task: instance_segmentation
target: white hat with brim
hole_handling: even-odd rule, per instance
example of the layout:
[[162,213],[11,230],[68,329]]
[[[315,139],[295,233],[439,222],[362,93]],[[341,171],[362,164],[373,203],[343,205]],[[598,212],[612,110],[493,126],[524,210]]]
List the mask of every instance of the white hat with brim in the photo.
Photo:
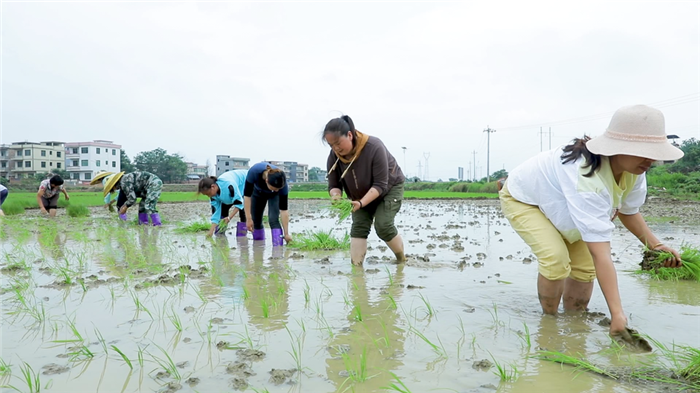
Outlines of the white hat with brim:
[[615,112],[605,133],[588,141],[585,145],[591,153],[605,156],[628,155],[646,158],[658,161],[674,161],[680,159],[685,153],[671,144],[667,138],[665,131],[665,121],[663,113],[657,109],[644,105],[635,105],[621,108]]
[[104,188],[103,192],[103,196],[105,196],[110,193],[111,190],[124,174],[125,172],[123,171],[118,173],[117,173],[105,178]]

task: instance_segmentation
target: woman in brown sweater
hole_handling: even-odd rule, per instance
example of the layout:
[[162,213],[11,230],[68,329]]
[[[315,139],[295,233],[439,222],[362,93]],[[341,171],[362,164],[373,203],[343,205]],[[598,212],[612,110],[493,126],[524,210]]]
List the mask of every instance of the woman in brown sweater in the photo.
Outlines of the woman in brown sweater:
[[349,115],[329,120],[323,132],[323,140],[332,148],[327,161],[329,193],[333,200],[340,199],[343,190],[353,205],[351,236],[351,262],[355,265],[362,265],[367,251],[367,239],[373,222],[377,234],[394,253],[399,263],[405,261],[403,241],[394,223],[394,219],[402,205],[405,178],[396,160],[388,151],[380,139],[357,131]]

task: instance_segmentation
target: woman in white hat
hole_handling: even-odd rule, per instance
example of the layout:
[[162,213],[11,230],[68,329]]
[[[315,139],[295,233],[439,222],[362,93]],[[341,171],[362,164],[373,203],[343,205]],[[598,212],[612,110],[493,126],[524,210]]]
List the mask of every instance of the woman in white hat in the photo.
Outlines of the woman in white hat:
[[622,107],[613,116],[605,133],[592,139],[586,136],[574,140],[572,144],[539,154],[514,169],[500,192],[502,210],[514,229],[532,249],[539,262],[538,295],[544,314],[556,314],[563,296],[565,310],[586,310],[592,293],[593,283],[596,277],[607,302],[612,320],[610,334],[624,334],[627,320],[621,304],[616,274],[611,255],[611,243],[615,217],[648,248],[671,252],[675,257],[665,262],[667,267],[680,267],[680,258],[677,252],[663,244],[652,232],[639,212],[639,208],[645,201],[647,188],[645,174],[655,161],[679,160],[684,153],[669,143],[665,133],[664,115],[658,110],[644,105]]

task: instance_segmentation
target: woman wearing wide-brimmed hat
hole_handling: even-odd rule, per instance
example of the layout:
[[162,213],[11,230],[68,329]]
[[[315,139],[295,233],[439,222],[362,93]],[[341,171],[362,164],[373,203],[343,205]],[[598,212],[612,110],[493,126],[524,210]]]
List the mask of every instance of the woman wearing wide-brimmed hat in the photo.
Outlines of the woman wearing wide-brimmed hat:
[[136,203],[137,198],[141,198],[139,205],[139,225],[149,225],[149,214],[153,226],[161,226],[161,220],[156,205],[161,193],[163,183],[160,178],[154,174],[145,171],[128,173],[127,174],[123,171],[109,176],[105,179],[104,196],[111,192],[120,191],[117,201],[117,207],[120,219],[126,220],[126,215],[127,209]]
[[655,161],[671,161],[681,159],[683,152],[669,143],[666,137],[664,116],[659,110],[643,105],[621,107],[613,116],[607,129],[603,134],[592,139],[586,136],[573,140],[572,144],[539,154],[514,169],[500,192],[502,210],[514,229],[532,249],[539,261],[538,293],[543,312],[555,315],[563,295],[565,310],[586,310],[596,276],[607,303],[612,319],[610,334],[619,334],[625,331],[627,320],[621,304],[616,272],[612,259],[610,243],[615,225],[611,222],[616,218],[648,248],[670,252],[675,256],[666,262],[666,266],[675,267],[680,266],[680,258],[677,251],[663,244],[652,232],[639,212],[640,207],[645,201],[647,189],[645,174]]
[[[104,207],[113,211],[113,206],[117,201],[119,194],[119,190],[116,190],[107,194],[104,198]],[[109,176],[115,173],[104,171],[99,173],[91,180],[90,185],[95,185],[101,183],[104,189],[106,185]]]
[[222,221],[228,223],[238,212],[240,221],[237,224],[236,237],[244,237],[247,235],[246,220],[243,201],[244,199],[243,192],[245,185],[248,170],[232,170],[224,173],[218,177],[212,176],[201,179],[198,185],[198,193],[208,196],[210,199],[212,208],[211,227],[207,234],[209,236],[219,233],[220,223]]

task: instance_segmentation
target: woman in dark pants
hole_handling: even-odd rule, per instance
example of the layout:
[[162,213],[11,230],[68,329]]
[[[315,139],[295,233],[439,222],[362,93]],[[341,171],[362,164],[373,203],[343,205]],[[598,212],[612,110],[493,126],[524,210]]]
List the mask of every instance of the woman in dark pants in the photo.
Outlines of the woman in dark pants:
[[244,191],[244,206],[245,214],[248,219],[246,223],[247,230],[253,232],[253,240],[264,240],[265,236],[263,224],[263,216],[266,205],[268,208],[268,216],[271,232],[273,246],[283,246],[283,237],[289,244],[292,240],[289,230],[288,197],[289,190],[284,172],[275,166],[265,162],[261,162],[252,166],[249,170],[246,179]]
[[378,138],[364,134],[355,129],[354,123],[348,115],[328,121],[323,133],[323,140],[332,148],[327,161],[329,194],[335,200],[340,198],[343,191],[352,202],[353,206],[351,234],[351,262],[355,265],[362,265],[367,251],[367,239],[373,222],[377,234],[395,254],[398,263],[405,262],[403,241],[394,223],[394,219],[402,205],[405,178],[396,160]]

